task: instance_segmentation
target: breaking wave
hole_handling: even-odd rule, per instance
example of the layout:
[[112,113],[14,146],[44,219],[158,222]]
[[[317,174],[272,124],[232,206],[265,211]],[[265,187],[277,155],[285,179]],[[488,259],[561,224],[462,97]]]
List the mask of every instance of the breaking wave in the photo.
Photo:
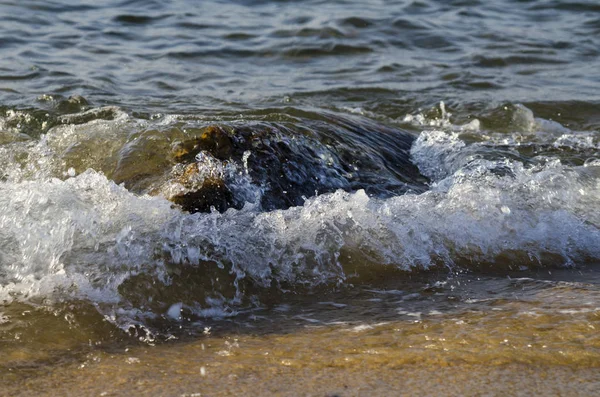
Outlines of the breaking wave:
[[[0,300],[7,304],[16,300],[44,304],[58,300],[81,300],[92,303],[107,319],[125,329],[161,319],[171,321],[184,311],[189,316],[226,316],[261,300],[261,294],[360,282],[371,274],[391,268],[406,272],[435,268],[452,270],[473,269],[497,271],[542,266],[568,266],[600,260],[600,161],[592,155],[598,148],[598,132],[574,132],[554,123],[534,118],[531,111],[520,104],[512,109],[514,127],[511,133],[489,131],[473,120],[467,125],[453,125],[443,107],[437,122],[412,114],[398,122],[419,125],[422,130],[417,137],[364,120],[319,115],[319,126],[308,120],[293,119],[318,131],[298,140],[287,154],[300,166],[293,169],[312,178],[321,165],[302,156],[308,146],[337,172],[321,176],[317,192],[277,202],[287,185],[276,189],[267,175],[249,172],[248,159],[276,154],[294,132],[281,124],[270,124],[275,134],[264,137],[265,126],[244,122],[253,131],[261,130],[263,143],[239,147],[240,157],[235,159],[236,143],[227,159],[201,150],[188,161],[202,172],[209,154],[228,188],[242,203],[204,212],[184,211],[161,189],[173,176],[174,163],[152,162],[158,147],[171,154],[175,137],[195,122],[173,116],[154,121],[136,119],[117,109],[109,120],[98,116],[93,120],[55,125],[38,138],[5,128],[12,140],[0,146],[0,209]],[[394,144],[390,136],[408,146],[397,154],[406,164],[378,155]],[[345,147],[335,146],[322,131],[344,133]],[[128,159],[145,159],[146,173],[126,166]],[[380,179],[371,179],[372,173],[361,173],[361,167],[381,167]],[[349,157],[354,147],[363,147],[365,152]],[[356,167],[356,176],[348,175],[349,164]],[[238,121],[225,124],[234,132]],[[275,198],[267,202],[260,198],[270,194]]]

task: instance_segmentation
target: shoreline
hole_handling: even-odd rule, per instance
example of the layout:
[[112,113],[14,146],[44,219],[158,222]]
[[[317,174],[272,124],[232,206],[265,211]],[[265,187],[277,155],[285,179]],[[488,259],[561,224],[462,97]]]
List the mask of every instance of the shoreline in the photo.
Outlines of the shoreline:
[[60,367],[41,375],[3,385],[2,395],[20,396],[39,395],[81,395],[110,396],[131,395],[194,396],[247,395],[308,396],[374,396],[407,395],[471,396],[486,395],[553,395],[588,396],[600,393],[600,374],[597,368],[574,367],[561,365],[531,365],[515,363],[501,364],[439,363],[439,365],[405,364],[393,367],[375,362],[349,366],[331,364],[318,368],[273,363],[253,366],[246,363],[200,365],[205,361],[195,353],[200,344],[195,344],[194,349],[182,346],[167,354],[160,348],[145,348],[129,352],[136,355],[107,355],[95,358],[85,364],[72,364]]
[[[317,325],[308,324],[291,329],[268,332],[264,323],[254,330],[218,331],[201,336],[151,345],[102,344],[82,353],[67,355],[51,364],[38,362],[5,372],[12,375],[2,377],[0,395],[15,396],[44,395],[82,395],[115,396],[136,394],[170,396],[272,395],[283,396],[345,396],[430,395],[592,395],[600,393],[600,340],[595,331],[600,325],[600,317],[595,309],[575,312],[557,296],[540,294],[540,300],[522,301],[497,301],[484,308],[444,313],[433,313],[412,319],[357,324]],[[528,314],[533,306],[553,307],[548,313],[536,315]]]

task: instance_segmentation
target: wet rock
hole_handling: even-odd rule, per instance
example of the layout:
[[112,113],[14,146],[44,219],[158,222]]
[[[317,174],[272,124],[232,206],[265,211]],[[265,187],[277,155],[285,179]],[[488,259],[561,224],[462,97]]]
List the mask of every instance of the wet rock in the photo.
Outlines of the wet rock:
[[232,146],[233,142],[231,138],[224,128],[216,125],[205,127],[199,136],[190,140],[175,143],[173,149],[173,157],[178,162],[185,162],[192,161],[199,152],[204,151],[208,151],[215,157],[222,160],[228,159],[232,154],[233,147]]
[[233,194],[228,188],[223,180],[217,179],[206,179],[196,190],[192,190],[185,193],[172,196],[170,200],[181,207],[181,209],[192,213],[199,212],[210,212],[213,208],[222,213],[235,204]]
[[176,191],[168,198],[173,202],[178,205],[184,210],[192,213],[199,212],[210,212],[213,208],[220,212],[224,212],[231,207],[236,207],[233,194],[226,185],[220,170],[204,170],[201,174],[198,163],[191,163],[185,166],[183,170],[175,171],[176,176],[175,180]]
[[224,125],[212,125],[195,132],[189,139],[180,139],[172,145],[172,159],[176,162],[169,181],[163,190],[163,194],[187,212],[207,212],[213,207],[221,212],[231,207],[242,208],[245,202],[257,200],[262,210],[284,209],[302,204],[306,198],[340,189],[348,191],[364,189],[370,194],[380,196],[399,194],[411,190],[425,189],[426,180],[409,160],[409,150],[414,137],[404,132],[370,123],[357,123],[350,119],[329,117],[326,122],[311,120],[300,126],[281,123],[256,123],[232,126]]

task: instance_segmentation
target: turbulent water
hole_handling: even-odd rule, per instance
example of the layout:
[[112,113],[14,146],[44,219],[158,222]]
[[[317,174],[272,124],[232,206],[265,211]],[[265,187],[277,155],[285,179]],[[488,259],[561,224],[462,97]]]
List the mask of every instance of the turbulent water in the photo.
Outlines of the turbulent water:
[[[513,302],[515,291],[533,284],[534,297],[547,305],[545,315],[565,315],[564,310],[597,315],[600,304],[597,268],[600,256],[600,7],[595,1],[297,1],[134,1],[26,1],[0,1],[0,349],[9,357],[0,368],[29,367],[101,340],[108,344],[135,338],[147,343],[207,333],[210,327],[228,332],[261,320],[258,333],[306,320],[305,306],[311,307],[308,323],[354,324],[415,318],[426,312],[461,313],[475,301],[483,313],[499,302]],[[496,328],[498,319],[491,313],[478,323],[483,333]],[[597,366],[600,349],[594,342],[589,360],[568,362]],[[563,286],[578,304],[564,308]],[[346,309],[340,318],[329,318],[330,306]],[[593,324],[596,318],[577,318],[576,322]]]

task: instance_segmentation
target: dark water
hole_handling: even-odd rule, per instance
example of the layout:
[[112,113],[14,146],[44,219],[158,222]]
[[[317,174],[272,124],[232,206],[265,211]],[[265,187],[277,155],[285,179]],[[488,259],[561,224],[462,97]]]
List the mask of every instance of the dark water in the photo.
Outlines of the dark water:
[[[214,372],[229,377],[224,368],[276,368],[328,364],[326,355],[314,365],[308,346],[327,340],[337,361],[366,363],[366,368],[415,363],[487,365],[558,365],[575,370],[600,366],[600,347],[594,330],[598,327],[600,242],[600,6],[595,1],[243,1],[199,2],[169,1],[1,1],[0,11],[0,351],[6,357],[0,365],[17,393],[43,389],[50,378],[27,391],[21,383],[60,368],[69,379],[71,368],[105,360],[125,346],[157,343],[175,353],[187,345],[165,343],[178,338],[197,347],[206,338],[229,344],[226,350],[204,350],[195,357],[238,357],[215,362]],[[282,353],[277,365],[254,357],[285,334],[291,358]],[[90,374],[120,372],[134,359],[91,370]],[[246,338],[247,348],[232,349],[231,335]],[[355,339],[338,340],[338,332],[357,332]],[[177,371],[191,364],[179,360],[166,370]],[[343,356],[354,348],[366,356]]]

